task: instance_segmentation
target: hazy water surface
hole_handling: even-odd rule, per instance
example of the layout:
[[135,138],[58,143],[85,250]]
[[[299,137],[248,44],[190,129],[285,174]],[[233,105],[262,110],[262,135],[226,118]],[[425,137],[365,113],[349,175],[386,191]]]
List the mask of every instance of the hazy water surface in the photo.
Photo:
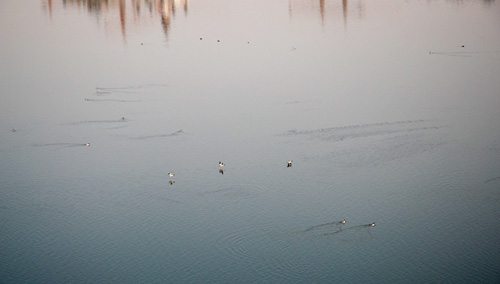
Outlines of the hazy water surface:
[[122,1],[25,1],[3,0],[0,7],[0,283],[498,283],[500,279],[500,79],[500,3],[496,1],[306,0]]

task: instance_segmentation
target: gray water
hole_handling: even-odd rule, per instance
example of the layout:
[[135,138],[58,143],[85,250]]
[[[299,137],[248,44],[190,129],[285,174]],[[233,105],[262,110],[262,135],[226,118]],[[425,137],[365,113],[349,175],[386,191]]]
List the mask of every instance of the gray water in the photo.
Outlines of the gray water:
[[[499,1],[305,0],[122,1],[2,0],[0,10],[0,283],[500,283],[500,10]],[[225,162],[222,173],[217,162]]]

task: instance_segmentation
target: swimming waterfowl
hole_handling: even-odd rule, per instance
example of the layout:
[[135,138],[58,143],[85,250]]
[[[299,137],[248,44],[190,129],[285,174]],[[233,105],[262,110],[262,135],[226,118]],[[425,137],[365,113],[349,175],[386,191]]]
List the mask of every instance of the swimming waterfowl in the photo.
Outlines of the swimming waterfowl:
[[175,176],[176,175],[172,173],[168,173],[168,176],[171,177]]
[[169,182],[171,185],[176,182],[171,180]]
[[287,163],[287,167],[292,167],[292,162],[290,159]]
[[88,143],[84,144],[88,147],[90,147],[90,143]]
[[219,173],[224,174],[224,170],[223,169],[219,169]]
[[372,227],[374,227],[376,225],[374,221],[372,224],[369,225]]
[[225,164],[219,161],[219,165],[220,167],[224,167],[225,165]]
[[346,222],[345,218],[344,220],[340,221],[341,224],[345,224]]

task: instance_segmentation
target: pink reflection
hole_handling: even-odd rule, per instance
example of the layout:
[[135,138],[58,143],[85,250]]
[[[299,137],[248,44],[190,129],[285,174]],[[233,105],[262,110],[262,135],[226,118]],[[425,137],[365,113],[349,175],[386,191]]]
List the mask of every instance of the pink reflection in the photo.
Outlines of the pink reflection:
[[62,0],[58,3],[53,0],[43,0],[42,7],[49,15],[50,19],[53,19],[53,14],[58,8],[84,11],[97,18],[97,23],[103,26],[107,32],[120,29],[122,37],[125,43],[127,39],[127,30],[135,27],[139,27],[152,22],[159,23],[166,37],[168,37],[172,19],[175,15],[177,10],[181,10],[186,16],[188,11],[188,0],[93,0]]

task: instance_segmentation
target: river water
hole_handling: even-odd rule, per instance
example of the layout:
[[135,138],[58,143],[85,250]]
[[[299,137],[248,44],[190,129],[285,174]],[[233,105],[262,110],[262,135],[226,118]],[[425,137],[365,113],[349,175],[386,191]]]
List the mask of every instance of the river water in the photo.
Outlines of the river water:
[[460,0],[412,1],[392,0],[240,0],[112,1],[2,0],[0,8],[0,283],[498,283],[500,279],[500,44],[500,1]]

